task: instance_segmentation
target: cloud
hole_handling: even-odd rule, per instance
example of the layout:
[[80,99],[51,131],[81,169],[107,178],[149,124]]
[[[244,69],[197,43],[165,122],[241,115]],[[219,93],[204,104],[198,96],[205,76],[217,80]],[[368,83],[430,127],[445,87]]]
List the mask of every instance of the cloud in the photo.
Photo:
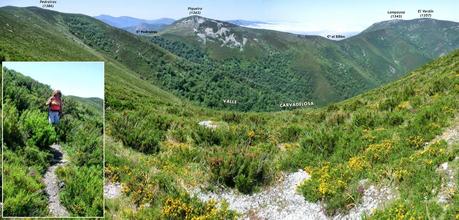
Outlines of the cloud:
[[295,22],[268,22],[266,23],[261,23],[253,24],[245,26],[250,28],[263,29],[273,30],[292,33],[296,34],[317,35],[325,37],[328,35],[335,35],[340,34],[349,37],[356,34],[360,32],[365,28],[362,27],[352,26],[329,24],[323,24],[315,22],[311,23]]

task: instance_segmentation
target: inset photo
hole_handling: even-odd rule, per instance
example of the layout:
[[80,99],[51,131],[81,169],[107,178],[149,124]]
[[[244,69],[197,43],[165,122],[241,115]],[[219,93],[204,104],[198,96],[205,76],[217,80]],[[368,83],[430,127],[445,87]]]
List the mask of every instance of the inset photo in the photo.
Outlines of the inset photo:
[[3,134],[2,157],[2,185],[3,217],[103,217],[104,199],[103,194],[104,170],[104,62],[2,62],[2,112]]

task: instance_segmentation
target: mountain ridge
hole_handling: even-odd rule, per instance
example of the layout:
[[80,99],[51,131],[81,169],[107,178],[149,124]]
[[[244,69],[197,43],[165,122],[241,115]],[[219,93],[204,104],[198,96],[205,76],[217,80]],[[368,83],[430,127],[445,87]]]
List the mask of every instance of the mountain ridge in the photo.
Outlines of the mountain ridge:
[[[333,41],[317,36],[305,36],[267,30],[251,29],[215,20],[204,20],[200,17],[191,17],[188,26],[160,31],[156,36],[138,36],[110,26],[91,17],[74,14],[68,14],[39,9],[8,8],[1,16],[10,26],[2,25],[0,29],[4,34],[0,37],[11,42],[16,23],[11,19],[15,16],[8,11],[14,11],[20,20],[32,15],[47,22],[39,23],[40,29],[29,28],[37,33],[46,33],[56,42],[67,45],[71,42],[55,33],[60,33],[84,46],[77,48],[71,52],[53,46],[48,49],[76,57],[86,49],[98,57],[102,54],[127,66],[139,74],[142,78],[195,103],[214,108],[244,111],[279,111],[281,103],[311,102],[321,106],[351,97],[362,92],[399,78],[409,71],[433,59],[444,51],[457,47],[454,34],[438,51],[431,52],[427,49],[420,49],[412,43],[393,32],[388,31],[374,32],[340,41]],[[8,45],[4,45],[5,51],[28,50],[27,44],[18,41],[15,49]],[[206,44],[199,40],[198,34],[206,34]],[[424,41],[440,41],[442,36],[435,36]],[[238,104],[228,104],[223,100],[236,100]],[[395,43],[382,40],[381,36],[390,40],[395,39]],[[19,36],[30,35],[25,29]],[[0,56],[5,58],[9,55],[1,51]],[[179,24],[187,19],[174,22]],[[34,14],[25,16],[29,11]],[[55,28],[63,26],[68,29]],[[247,40],[244,45],[244,36]]]

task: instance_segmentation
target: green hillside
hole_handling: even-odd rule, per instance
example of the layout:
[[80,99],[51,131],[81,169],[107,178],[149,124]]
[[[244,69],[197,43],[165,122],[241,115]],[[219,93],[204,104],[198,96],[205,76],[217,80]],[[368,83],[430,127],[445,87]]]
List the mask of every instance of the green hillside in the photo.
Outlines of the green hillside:
[[70,98],[87,106],[92,108],[97,112],[98,112],[102,113],[103,109],[103,101],[101,98],[93,97],[88,98],[75,96],[67,96]]
[[45,186],[43,182],[45,172],[52,163],[54,151],[49,147],[58,141],[68,156],[69,163],[56,171],[63,184],[59,194],[60,200],[72,216],[103,216],[103,164],[102,131],[103,127],[102,114],[102,109],[96,110],[91,106],[75,100],[71,97],[62,97],[65,104],[64,116],[55,130],[48,122],[46,101],[52,91],[50,87],[40,83],[13,70],[3,68],[4,83],[3,96],[4,100],[3,143],[4,174],[3,179],[3,216],[28,217],[26,216],[45,217],[51,215],[48,210],[48,197],[44,190]]
[[[444,128],[456,124],[459,93],[458,87],[459,51],[427,65],[396,82],[326,108],[275,113],[241,113],[212,111],[172,102],[159,106],[151,105],[149,100],[132,99],[134,106],[119,106],[107,116],[111,126],[111,133],[114,138],[109,141],[114,150],[114,156],[110,153],[107,157],[108,178],[128,185],[127,197],[109,202],[110,215],[121,215],[147,218],[161,214],[167,216],[198,216],[176,206],[197,209],[194,200],[181,196],[182,190],[200,186],[224,185],[245,193],[255,192],[272,183],[281,170],[292,171],[298,169],[305,169],[312,174],[312,179],[304,183],[300,188],[308,202],[325,202],[328,215],[344,212],[360,202],[361,195],[358,191],[360,179],[368,179],[372,184],[389,186],[397,190],[399,197],[390,203],[385,209],[374,214],[378,218],[394,218],[398,215],[413,217],[434,216],[440,218],[452,218],[459,204],[458,194],[453,192],[448,206],[442,206],[435,200],[443,179],[436,170],[441,163],[448,162],[457,169],[457,162],[453,161],[458,152],[458,145],[448,146],[443,140],[429,145],[423,145],[443,132]],[[134,213],[126,210],[118,211],[127,200],[145,208]],[[197,125],[202,120],[212,120],[218,127],[214,130]],[[149,188],[142,187],[149,182],[155,183]],[[147,196],[152,189],[159,194]],[[114,91],[108,91],[109,95],[120,96]],[[144,121],[140,123],[133,122],[140,118]],[[130,146],[133,150],[126,149],[122,146]],[[124,155],[123,160],[115,155]],[[132,174],[126,174],[126,170],[131,170]],[[168,187],[162,188],[167,180]],[[106,105],[112,107],[113,102]],[[120,139],[122,144],[115,142]]]
[[[354,206],[360,204],[362,195],[359,191],[359,181],[366,179],[374,185],[387,185],[397,191],[398,197],[388,203],[385,209],[377,211],[372,217],[391,219],[401,217],[452,219],[458,215],[459,197],[457,188],[452,190],[445,206],[437,202],[436,197],[444,179],[436,170],[440,164],[447,162],[457,171],[458,145],[449,145],[443,141],[425,144],[456,123],[459,95],[459,50],[425,65],[399,80],[344,101],[321,108],[267,113],[220,111],[195,105],[161,89],[157,85],[168,89],[184,83],[190,76],[203,77],[200,71],[194,72],[190,67],[205,68],[199,62],[209,62],[206,54],[192,46],[168,39],[139,37],[107,26],[86,16],[63,14],[35,9],[1,8],[0,49],[5,60],[101,60],[106,62],[106,150],[106,178],[108,182],[120,182],[123,187],[122,197],[107,200],[105,216],[109,219],[190,219],[194,217],[232,219],[235,215],[224,206],[217,206],[212,202],[202,202],[190,195],[189,190],[200,187],[210,190],[223,186],[247,194],[259,191],[272,184],[281,173],[304,168],[312,177],[298,188],[309,202],[323,202],[327,214],[345,213]],[[9,30],[18,33],[35,30],[39,26],[35,35],[21,35],[24,39],[8,34]],[[249,81],[240,81],[241,87],[228,87],[234,92],[251,92],[243,86]],[[210,129],[197,124],[210,119],[218,127]],[[270,87],[253,83],[254,91],[270,91]],[[159,66],[171,74],[150,74]],[[36,24],[27,18],[50,16]],[[41,35],[40,29],[62,33],[51,35]],[[184,82],[176,83],[171,76],[181,76]],[[248,61],[240,62],[234,60],[235,65],[251,65]],[[35,46],[25,47],[29,40],[33,40]],[[65,42],[65,47],[51,42]],[[8,29],[4,23],[16,25]],[[215,74],[215,82],[223,81]],[[212,61],[209,66],[220,66]],[[185,57],[194,53],[203,55]],[[192,90],[190,94],[204,90]],[[60,25],[51,25],[56,20]],[[139,53],[143,56],[131,56]]]
[[[299,100],[311,100],[320,106],[338,100],[342,100],[367,90],[399,78],[408,72],[431,60],[458,48],[458,23],[454,22],[429,19],[417,19],[406,21],[387,21],[376,24],[356,36],[340,41],[334,41],[316,36],[304,36],[274,31],[245,28],[221,21],[195,16],[191,16],[177,21],[160,32],[159,36],[153,37],[153,41],[177,55],[190,61],[207,66],[214,64],[221,67],[203,71],[207,74],[217,71],[221,82],[206,81],[207,93],[215,95],[216,90],[209,85],[218,84],[213,87],[231,87],[223,84],[224,79],[237,76],[246,78],[245,86],[255,87],[251,84],[262,85],[277,93],[273,94],[262,90],[271,99],[260,101],[261,93],[250,97],[258,101],[244,99],[247,94],[240,94],[239,90],[232,90],[223,94],[217,92],[218,99],[211,103],[220,101],[219,107],[226,105],[220,100],[225,98],[243,100],[236,106],[226,106],[231,109],[245,110],[247,104],[252,106],[251,110],[279,110],[278,103]],[[194,89],[189,99],[200,101],[204,98],[197,97],[200,90]],[[186,94],[188,83],[186,83],[180,94]],[[198,52],[191,53],[189,47],[193,48]],[[257,101],[267,107],[259,106]],[[436,45],[430,42],[441,42]]]
[[[397,79],[409,71],[429,61],[458,47],[457,23],[433,20],[413,20],[412,22],[421,21],[426,24],[414,26],[409,21],[386,25],[397,29],[401,25],[410,31],[393,31],[389,28],[384,29],[368,30],[357,36],[338,42],[315,36],[303,36],[280,32],[245,28],[224,22],[195,16],[182,19],[167,27],[156,36],[138,36],[109,26],[102,22],[87,16],[72,14],[65,14],[34,8],[22,8],[6,7],[2,9],[2,42],[10,41],[18,46],[13,49],[9,44],[1,47],[0,58],[8,58],[13,50],[19,58],[25,54],[40,56],[40,50],[35,53],[20,53],[33,46],[35,41],[42,42],[42,47],[51,49],[50,54],[64,54],[74,58],[86,60],[81,54],[86,50],[96,56],[103,56],[111,60],[115,60],[134,71],[144,79],[167,91],[200,105],[213,108],[243,111],[276,111],[288,109],[279,107],[282,103],[312,102],[314,107],[324,105],[351,97],[369,89]],[[224,34],[213,39],[207,36],[205,45],[202,41],[202,33],[215,33],[219,30]],[[444,42],[439,48],[421,47],[431,41]],[[54,42],[62,46],[50,47],[48,42]],[[428,32],[442,33],[446,34],[427,35]],[[30,23],[23,23],[19,18],[25,19]],[[43,35],[49,36],[45,39],[38,38]],[[18,42],[27,39],[27,44]],[[228,41],[222,44],[222,38]],[[66,49],[76,47],[74,51]]]

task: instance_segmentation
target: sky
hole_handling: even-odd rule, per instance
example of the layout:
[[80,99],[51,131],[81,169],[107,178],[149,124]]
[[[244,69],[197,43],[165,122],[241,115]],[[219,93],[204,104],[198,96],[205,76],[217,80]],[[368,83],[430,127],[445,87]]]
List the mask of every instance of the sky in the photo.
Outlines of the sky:
[[[457,10],[459,6],[459,1],[455,0],[388,0],[380,1],[358,0],[328,0],[324,1],[300,0],[181,0],[123,0],[76,0],[72,1],[66,0],[56,0],[57,2],[53,10],[72,13],[80,13],[95,16],[103,14],[114,16],[128,16],[145,19],[171,18],[178,19],[188,16],[188,7],[203,7],[202,16],[222,20],[242,19],[269,22],[270,24],[259,27],[296,33],[313,33],[325,32],[332,34],[359,32],[377,22],[390,19],[390,15],[386,14],[388,10],[401,10],[407,12],[402,19],[410,19],[419,18],[417,11],[421,9],[434,10],[432,18],[459,22],[459,14]],[[41,6],[38,0],[1,0],[0,6],[10,5],[21,6]]]
[[104,62],[3,62],[3,66],[21,73],[49,86],[53,89],[59,89],[65,95],[70,95],[82,97],[97,97],[103,99],[104,97]]

